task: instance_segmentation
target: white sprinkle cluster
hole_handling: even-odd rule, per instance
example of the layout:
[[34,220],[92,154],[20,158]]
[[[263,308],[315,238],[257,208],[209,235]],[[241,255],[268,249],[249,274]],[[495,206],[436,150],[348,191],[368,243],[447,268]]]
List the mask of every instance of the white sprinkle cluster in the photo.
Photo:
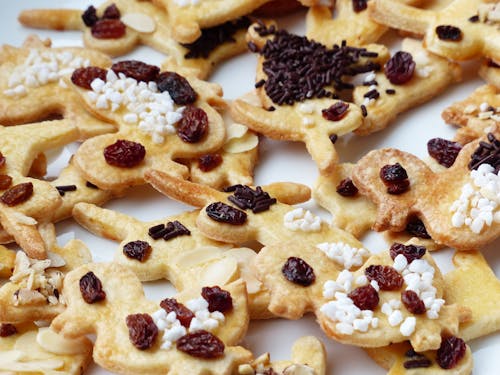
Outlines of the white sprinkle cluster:
[[284,226],[288,229],[294,231],[315,232],[320,231],[322,219],[319,216],[315,215],[310,211],[302,208],[297,208],[293,210],[288,212],[284,216]]
[[4,94],[12,97],[26,95],[29,88],[35,88],[43,86],[47,84],[59,81],[60,84],[64,86],[64,82],[60,79],[65,76],[69,76],[76,69],[82,67],[86,67],[90,65],[90,60],[78,56],[74,56],[71,52],[67,51],[57,53],[52,51],[42,51],[35,49],[31,49],[28,56],[22,65],[17,66],[11,74],[8,81],[8,89],[4,90]]
[[113,112],[125,108],[127,112],[123,115],[123,119],[127,124],[137,125],[141,131],[150,134],[154,143],[163,143],[165,135],[175,133],[175,129],[174,124],[178,122],[182,117],[183,107],[176,108],[173,101],[167,91],[160,93],[155,82],[139,82],[133,78],[127,77],[122,73],[117,74],[109,68],[106,78],[106,82],[98,78],[92,81],[91,86],[92,90],[87,94],[90,101],[95,104],[96,109],[109,109]]
[[494,173],[494,168],[488,164],[482,164],[477,169],[470,172],[471,183],[466,183],[462,188],[461,196],[451,204],[450,211],[453,213],[451,221],[453,226],[458,228],[465,225],[469,227],[471,231],[477,234],[481,232],[485,225],[490,227],[493,223],[500,223],[500,213],[497,209],[500,199],[500,180],[498,175]]
[[195,316],[192,320],[188,329],[185,328],[176,317],[176,313],[172,311],[168,313],[163,309],[158,310],[152,314],[153,321],[157,326],[159,331],[163,331],[161,349],[170,349],[177,340],[189,332],[193,332],[201,330],[212,331],[216,329],[225,319],[224,314],[218,311],[210,312],[208,309],[208,302],[201,297],[190,300],[185,305],[193,312]]
[[388,323],[393,327],[399,326],[400,332],[403,336],[407,337],[411,335],[415,330],[416,326],[416,318],[412,316],[404,317],[401,311],[401,301],[396,299],[392,299],[387,302],[383,304],[381,310],[387,317]]
[[364,275],[359,277],[355,280],[351,272],[344,270],[338,276],[336,281],[330,280],[326,281],[323,287],[323,296],[328,299],[335,298],[335,299],[324,304],[319,310],[332,320],[338,322],[335,327],[341,334],[352,335],[354,331],[367,332],[369,328],[378,328],[378,318],[373,316],[373,311],[369,310],[362,310],[358,308],[347,294],[351,292],[356,285],[361,286],[366,284],[367,280]]
[[342,242],[330,243],[319,243],[316,247],[322,251],[331,259],[340,265],[345,269],[350,269],[354,266],[361,266],[369,255],[369,253],[366,249],[362,248],[358,248],[352,247],[346,243]]
[[179,6],[180,7],[186,7],[191,5],[195,5],[199,4],[201,0],[174,0],[175,4]]
[[416,65],[416,72],[419,77],[426,78],[432,73],[434,69],[430,64],[429,55],[424,51],[420,51],[415,54],[414,54],[413,58]]
[[314,126],[314,119],[310,116],[306,116],[309,115],[313,115],[316,109],[315,105],[311,103],[300,103],[298,107],[298,111],[304,115],[302,118],[302,122],[304,126],[310,127]]

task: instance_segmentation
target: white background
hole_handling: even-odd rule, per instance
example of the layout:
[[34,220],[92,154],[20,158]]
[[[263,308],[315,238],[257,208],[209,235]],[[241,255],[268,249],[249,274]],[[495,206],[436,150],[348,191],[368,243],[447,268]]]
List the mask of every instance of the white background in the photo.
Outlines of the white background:
[[[387,130],[365,137],[347,136],[338,140],[336,146],[342,161],[354,162],[371,149],[386,147],[395,147],[411,152],[421,157],[427,157],[426,146],[427,140],[434,137],[452,138],[456,129],[443,123],[440,112],[454,101],[463,99],[477,87],[484,83],[476,77],[477,64],[470,63],[465,66],[463,83],[452,86],[445,93],[429,103],[400,116]],[[273,359],[287,359],[293,340],[303,335],[316,335],[324,342],[328,353],[328,374],[357,375],[379,375],[387,373],[380,368],[360,349],[339,344],[327,338],[321,331],[311,315],[297,321],[287,321],[280,319],[252,322],[243,344],[257,355],[270,350]],[[264,140],[261,144],[260,162],[255,171],[255,184],[264,184],[277,181],[294,181],[312,186],[318,174],[317,170],[303,144]],[[19,0],[13,1],[1,0],[2,20],[0,24],[0,42],[20,46],[26,36],[31,33],[36,33],[43,37],[51,37],[55,46],[81,45],[81,32],[55,32],[25,29],[16,21],[20,10],[30,8],[85,8],[91,3],[83,0]],[[178,213],[188,208],[161,195],[151,188],[146,186],[135,188],[133,192],[125,198],[108,203],[106,207],[132,215],[141,220],[152,220]],[[245,54],[222,64],[209,79],[222,85],[226,99],[233,99],[252,89],[255,69],[255,55]],[[474,375],[496,374],[500,366],[500,333],[470,343],[474,353]],[[93,236],[70,219],[57,225],[58,234],[73,233],[75,237],[84,241],[93,253],[95,261],[110,261],[118,244]],[[168,282],[145,283],[146,292],[149,298],[162,299],[173,293],[173,289]],[[149,63],[160,64],[163,59],[162,55],[146,47],[140,47],[126,58],[140,59]],[[500,274],[500,255],[496,249],[500,243],[498,241],[484,249],[483,253],[499,277]],[[366,247],[374,252],[387,249],[388,245],[374,232],[362,239]],[[299,33],[304,31],[303,19],[305,12],[280,21],[280,25]],[[51,156],[54,161],[50,166],[48,175],[54,177],[64,165],[66,154],[54,152]],[[451,250],[446,250],[434,255],[444,272],[450,269]],[[312,201],[305,206],[328,219],[328,213],[316,206]],[[93,375],[109,373],[95,365],[87,372]],[[382,39],[397,50],[398,40],[390,36]],[[78,145],[72,145],[70,149],[75,150]]]

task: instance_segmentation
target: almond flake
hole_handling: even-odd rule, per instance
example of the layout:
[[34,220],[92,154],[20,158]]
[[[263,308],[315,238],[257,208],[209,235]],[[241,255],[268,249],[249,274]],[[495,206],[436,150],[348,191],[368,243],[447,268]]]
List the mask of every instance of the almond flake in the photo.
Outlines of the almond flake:
[[120,20],[126,25],[136,31],[143,33],[153,33],[156,29],[156,24],[153,18],[145,14],[141,13],[128,13],[122,16]]

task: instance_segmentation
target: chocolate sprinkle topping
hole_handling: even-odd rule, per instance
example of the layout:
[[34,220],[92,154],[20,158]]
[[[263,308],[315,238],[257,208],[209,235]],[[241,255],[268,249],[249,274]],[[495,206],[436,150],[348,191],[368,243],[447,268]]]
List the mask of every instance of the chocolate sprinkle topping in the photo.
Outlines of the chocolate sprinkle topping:
[[235,192],[227,199],[241,209],[252,209],[252,213],[257,213],[265,211],[269,209],[271,205],[276,204],[276,199],[271,197],[267,192],[264,192],[260,186],[257,186],[255,190],[248,186],[244,185],[234,185],[224,189],[224,191],[229,192]]
[[239,30],[248,28],[251,24],[250,19],[246,17],[243,17],[236,20],[227,22],[220,25],[202,30],[201,35],[197,40],[192,43],[181,45],[189,51],[183,56],[187,59],[202,58],[207,58],[211,52],[221,45],[228,42],[235,43],[234,34]]
[[264,57],[263,70],[267,77],[264,87],[267,94],[273,102],[279,105],[292,105],[296,102],[301,102],[307,99],[329,97],[333,97],[335,90],[352,89],[354,85],[342,79],[346,76],[352,76],[362,73],[381,70],[379,64],[368,59],[377,57],[376,53],[368,51],[364,48],[348,47],[344,41],[341,45],[335,45],[330,49],[323,45],[305,37],[292,34],[284,30],[276,30],[275,26],[266,27],[263,23],[255,27],[255,31],[261,36],[274,35],[266,43],[260,53]]
[[75,185],[66,185],[62,186],[56,186],[56,188],[58,191],[60,195],[60,196],[64,196],[66,192],[76,191],[77,190],[77,186]]
[[184,235],[190,235],[191,233],[183,224],[176,220],[172,222],[168,222],[166,225],[160,224],[149,228],[148,232],[149,236],[156,240],[162,238],[166,241],[179,236]]
[[480,165],[484,164],[488,164],[492,166],[495,170],[496,175],[500,169],[500,141],[496,139],[492,133],[488,133],[487,138],[488,142],[481,141],[478,147],[471,156],[471,160],[468,165],[469,170],[476,170]]
[[397,92],[393,89],[387,89],[385,90],[386,94],[391,95],[393,95]]
[[86,181],[86,187],[93,189],[100,189],[97,186],[92,183],[88,181]]

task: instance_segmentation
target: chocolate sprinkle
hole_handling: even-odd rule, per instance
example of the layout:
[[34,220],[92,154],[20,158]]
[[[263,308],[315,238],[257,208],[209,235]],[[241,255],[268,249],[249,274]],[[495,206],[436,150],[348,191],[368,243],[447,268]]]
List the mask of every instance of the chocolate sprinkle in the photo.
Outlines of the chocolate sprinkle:
[[317,42],[310,40],[305,37],[292,34],[284,30],[277,30],[272,26],[268,28],[263,24],[259,24],[254,30],[262,37],[273,35],[266,43],[260,53],[264,57],[263,70],[267,77],[264,87],[267,94],[273,102],[279,105],[292,105],[296,102],[301,102],[307,99],[329,97],[333,97],[336,91],[354,88],[352,84],[343,80],[344,76],[354,76],[361,73],[380,70],[379,64],[368,59],[377,57],[376,53],[368,51],[364,48],[348,47],[344,41],[341,45],[334,45],[331,49]]
[[62,186],[56,186],[56,188],[58,191],[60,195],[60,196],[64,196],[66,192],[76,191],[77,190],[77,186],[75,185],[66,185]]
[[229,192],[235,192],[227,199],[241,209],[251,209],[253,213],[257,213],[265,211],[269,209],[271,205],[276,204],[276,199],[271,197],[267,192],[264,192],[260,186],[257,186],[255,190],[248,186],[244,185],[234,185],[224,189],[224,191]]
[[149,236],[156,240],[162,238],[166,241],[182,235],[190,235],[191,233],[183,224],[176,220],[172,222],[168,222],[167,225],[161,224],[149,228],[148,232]]
[[86,187],[94,189],[100,189],[97,186],[92,183],[88,181],[86,181]]
[[380,93],[375,89],[374,89],[365,93],[364,96],[365,98],[374,99],[378,99],[380,95]]
[[496,172],[493,173],[497,174],[500,169],[500,141],[496,139],[492,133],[488,133],[487,138],[488,142],[481,141],[478,147],[471,156],[471,161],[469,162],[468,167],[471,170],[476,170],[480,165],[484,164],[488,164],[492,166]]
[[393,89],[387,89],[385,90],[386,94],[391,95],[393,95],[397,92]]
[[468,20],[470,22],[475,23],[479,21],[479,16],[477,15],[473,15],[475,16],[471,16]]
[[362,112],[363,117],[367,117],[368,113],[367,114],[367,110],[365,105],[361,105],[360,108]]

